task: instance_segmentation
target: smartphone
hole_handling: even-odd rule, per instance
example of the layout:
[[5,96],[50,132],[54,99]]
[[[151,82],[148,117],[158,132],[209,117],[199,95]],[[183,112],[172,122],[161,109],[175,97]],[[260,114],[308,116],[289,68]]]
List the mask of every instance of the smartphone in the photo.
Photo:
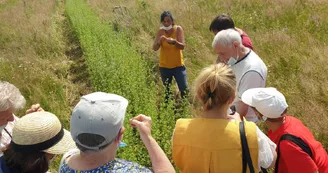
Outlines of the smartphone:
[[231,112],[230,115],[233,115],[236,111],[236,106],[234,105],[233,104],[230,108]]

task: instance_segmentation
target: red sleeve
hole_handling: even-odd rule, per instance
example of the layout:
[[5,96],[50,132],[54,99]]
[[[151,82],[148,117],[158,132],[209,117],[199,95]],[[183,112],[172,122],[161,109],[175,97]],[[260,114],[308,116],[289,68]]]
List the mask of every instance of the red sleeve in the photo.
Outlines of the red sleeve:
[[242,43],[244,46],[249,48],[253,50],[253,46],[251,40],[248,35],[244,34],[241,35],[242,39]]
[[288,169],[289,170],[285,172],[296,173],[300,172],[305,173],[313,173],[318,170],[318,169],[315,163],[310,156],[299,147],[295,144],[289,141],[285,140],[280,142],[280,160],[279,162],[283,161]]

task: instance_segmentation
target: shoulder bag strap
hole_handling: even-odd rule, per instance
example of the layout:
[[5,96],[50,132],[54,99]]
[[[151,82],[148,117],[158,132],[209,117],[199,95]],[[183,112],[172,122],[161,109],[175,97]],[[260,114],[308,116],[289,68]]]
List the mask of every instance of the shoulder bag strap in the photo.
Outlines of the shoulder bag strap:
[[247,165],[247,163],[250,170],[250,173],[255,173],[254,170],[253,163],[252,165],[252,160],[250,154],[248,145],[247,140],[245,133],[244,123],[242,120],[239,124],[240,136],[240,140],[241,138],[242,145],[243,167],[243,173],[246,173]]

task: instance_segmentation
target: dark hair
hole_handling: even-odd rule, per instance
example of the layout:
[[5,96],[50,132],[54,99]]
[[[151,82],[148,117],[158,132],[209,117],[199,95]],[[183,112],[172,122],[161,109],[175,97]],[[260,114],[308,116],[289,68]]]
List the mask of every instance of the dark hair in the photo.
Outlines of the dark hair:
[[46,173],[49,168],[49,164],[45,152],[41,152],[25,153],[17,152],[12,149],[10,145],[8,145],[4,150],[3,155],[5,162],[5,163],[9,168],[18,170],[22,173]]
[[164,20],[164,18],[168,16],[168,18],[169,16],[171,20],[173,25],[174,25],[174,20],[173,16],[171,12],[167,10],[166,10],[161,14],[161,18],[160,22],[162,23]]
[[[94,147],[98,146],[104,142],[105,140],[106,139],[102,136],[97,134],[84,133],[82,133],[78,135],[77,138],[80,142],[82,144],[90,147]],[[83,152],[89,151],[93,151],[95,150],[91,150],[82,146],[77,143],[76,144],[77,148]],[[104,145],[99,147],[99,150],[101,150],[105,148],[112,143],[112,141]]]
[[219,31],[232,28],[232,29],[236,27],[235,26],[234,23],[232,19],[229,15],[223,14],[222,14],[218,16],[213,19],[209,28],[210,31],[217,30],[219,33]]

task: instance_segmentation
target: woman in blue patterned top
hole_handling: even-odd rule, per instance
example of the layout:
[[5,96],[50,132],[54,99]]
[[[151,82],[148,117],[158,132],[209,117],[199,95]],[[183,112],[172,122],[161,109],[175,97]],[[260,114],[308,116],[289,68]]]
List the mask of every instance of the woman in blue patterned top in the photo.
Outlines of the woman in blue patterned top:
[[117,95],[100,92],[95,92],[82,97],[80,101],[76,106],[73,111],[70,123],[70,128],[72,137],[76,144],[78,149],[72,150],[64,155],[59,168],[59,173],[113,173],[140,172],[144,173],[153,172],[165,172],[170,173],[176,172],[163,151],[155,140],[151,137],[151,118],[144,115],[140,115],[130,120],[131,126],[137,128],[140,134],[140,136],[148,151],[152,164],[152,170],[151,170],[133,162],[116,158],[116,152],[122,141],[124,130],[123,123],[128,102],[125,98]]

